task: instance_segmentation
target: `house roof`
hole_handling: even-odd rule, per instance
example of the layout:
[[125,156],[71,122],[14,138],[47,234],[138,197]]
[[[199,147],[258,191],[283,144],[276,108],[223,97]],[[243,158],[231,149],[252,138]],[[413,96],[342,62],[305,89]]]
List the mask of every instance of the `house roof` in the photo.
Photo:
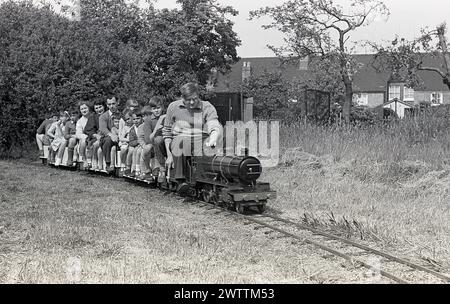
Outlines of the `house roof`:
[[297,65],[292,64],[283,64],[279,58],[275,57],[259,57],[255,58],[241,58],[237,63],[233,65],[230,72],[224,75],[219,73],[217,77],[217,81],[215,87],[215,92],[220,92],[232,90],[239,90],[239,86],[242,82],[242,68],[244,62],[250,62],[252,75],[261,75],[266,71],[270,72],[281,71],[284,78],[290,80],[297,78],[308,77],[308,71],[303,71],[299,70]]
[[[242,68],[244,62],[250,62],[251,66],[252,75],[261,75],[265,70],[273,72],[276,71],[281,71],[284,78],[290,80],[295,78],[302,79],[306,79],[309,75],[309,71],[300,70],[297,65],[291,64],[281,64],[281,60],[276,57],[257,57],[255,58],[241,58],[237,63],[233,65],[230,72],[224,75],[220,73],[217,77],[215,88],[215,92],[234,91],[239,91],[239,86],[242,82]],[[375,56],[370,54],[368,55],[353,55],[360,67],[358,71],[354,76],[354,92],[385,92],[390,78],[390,71],[382,72],[378,72],[372,65]],[[437,73],[430,71],[418,71],[420,79],[424,82],[422,88],[415,90],[422,91],[449,91],[448,87],[443,83],[442,79]],[[443,63],[441,59],[427,56],[424,61],[424,66],[440,67]]]

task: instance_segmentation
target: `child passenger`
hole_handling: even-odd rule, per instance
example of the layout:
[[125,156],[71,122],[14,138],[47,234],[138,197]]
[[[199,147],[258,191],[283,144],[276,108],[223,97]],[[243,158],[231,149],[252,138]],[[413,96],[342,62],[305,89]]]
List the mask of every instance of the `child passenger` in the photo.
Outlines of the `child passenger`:
[[119,140],[119,127],[120,121],[122,118],[117,114],[118,115],[113,115],[112,119],[113,123],[113,127],[111,129],[112,137],[112,141],[118,144]]
[[113,122],[113,126],[111,129],[111,138],[112,142],[111,153],[111,164],[112,168],[115,168],[116,162],[117,153],[119,141],[119,128],[120,120],[122,119],[119,113],[115,114],[111,118]]
[[139,145],[141,149],[140,167],[142,171],[142,176],[139,177],[148,181],[153,181],[153,177],[151,172],[150,163],[151,156],[153,149],[150,139],[150,135],[152,131],[152,127],[151,123],[152,123],[153,114],[150,106],[145,106],[141,112],[143,120],[142,124],[138,127],[138,137]]
[[121,164],[121,173],[123,174],[126,170],[131,168],[132,158],[131,156],[130,159],[127,158],[129,142],[129,133],[133,125],[133,121],[131,117],[131,112],[127,110],[124,114],[123,118],[120,120],[124,120],[125,124],[121,127],[119,123],[119,144]]
[[54,156],[56,155],[55,166],[60,166],[64,152],[65,146],[64,130],[66,122],[69,120],[70,116],[68,112],[65,111],[60,113],[60,117],[58,121],[53,123],[47,131],[47,135],[52,139],[51,148],[51,155],[50,160],[52,161]]
[[[139,108],[139,103],[134,99],[128,99],[126,103],[125,108],[122,113],[122,114],[124,117],[127,112],[130,113],[130,117],[132,113]],[[126,124],[125,120],[123,119],[122,118],[119,125],[119,129],[122,129]]]
[[133,125],[129,133],[129,146],[127,158],[128,159],[132,158],[131,168],[125,171],[125,175],[129,175],[131,177],[139,176],[140,172],[140,162],[141,148],[139,144],[138,137],[138,129],[142,122],[142,115],[139,110],[135,110],[132,114]]
[[163,183],[165,176],[165,159],[167,155],[166,150],[164,139],[162,134],[162,130],[164,125],[166,114],[164,114],[164,102],[163,98],[159,97],[155,97],[150,100],[150,106],[153,114],[152,125],[152,132],[150,135],[150,140],[153,146],[155,157],[155,167],[153,171],[153,176],[157,177],[158,183]]
[[39,150],[39,157],[43,157],[44,153],[43,146],[50,146],[50,139],[46,133],[50,127],[54,122],[58,121],[58,114],[50,114],[47,119],[44,120],[39,127],[36,132],[36,140]]
[[61,149],[65,149],[65,148],[67,144],[68,150],[67,166],[73,166],[74,149],[77,144],[78,141],[76,135],[76,125],[78,118],[78,110],[74,110],[70,112],[70,120],[66,122],[64,132],[64,137],[66,141],[65,140],[64,145],[61,146]]
[[[144,107],[142,112],[144,119],[144,121],[140,128],[140,140],[142,143],[143,148],[141,156],[141,167],[143,171],[143,178],[148,180],[154,177],[155,179],[159,177],[159,182],[163,182],[165,171],[165,147],[164,140],[162,136],[162,131],[164,115],[162,115],[164,105],[163,102],[163,98],[156,96],[150,99],[149,106]],[[152,167],[153,171],[152,173],[149,165],[152,159],[154,160],[154,164]]]
[[[97,169],[97,152],[100,145],[100,140],[101,136],[99,133],[99,116],[105,112],[105,106],[102,100],[97,100],[94,104],[94,111],[96,112],[89,116],[83,131],[87,136],[86,143],[87,147],[86,148],[87,168]],[[95,165],[92,165],[92,160],[94,160]]]

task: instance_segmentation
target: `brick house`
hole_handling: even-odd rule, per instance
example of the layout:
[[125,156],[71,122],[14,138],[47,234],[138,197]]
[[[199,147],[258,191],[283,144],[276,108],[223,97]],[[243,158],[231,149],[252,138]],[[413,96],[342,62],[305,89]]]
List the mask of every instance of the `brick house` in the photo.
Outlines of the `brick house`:
[[[447,86],[443,83],[442,79],[437,73],[430,71],[419,71],[419,76],[423,83],[420,88],[412,89],[407,87],[403,81],[392,79],[390,71],[382,72],[377,72],[372,65],[374,55],[353,55],[361,69],[354,75],[353,91],[354,89],[354,103],[360,106],[374,108],[382,106],[385,108],[391,108],[400,117],[404,117],[408,110],[424,102],[433,105],[450,104],[450,92]],[[265,70],[272,71],[280,70],[286,79],[291,80],[295,78],[300,79],[305,79],[309,76],[308,67],[308,59],[301,60],[297,65],[292,64],[280,66],[280,60],[275,57],[266,57],[264,58],[241,58],[237,63],[233,65],[231,71],[227,75],[219,74],[216,76],[214,88],[214,92],[239,92],[239,86],[243,80],[253,75],[261,75]],[[427,66],[438,67],[442,66],[442,62],[438,58],[426,57],[423,64]],[[252,102],[251,98],[247,98],[247,103]]]
[[[392,79],[389,71],[381,73],[376,71],[372,65],[373,55],[354,55],[362,67],[354,77],[354,102],[359,105],[374,108],[383,105],[384,108],[391,108],[401,119],[405,116],[407,111],[423,103],[431,104],[433,106],[444,104],[450,104],[450,92],[447,86],[443,83],[442,79],[437,73],[430,71],[419,71],[418,74],[422,82],[421,86],[415,90],[406,86],[402,80],[396,79]],[[442,63],[439,59],[430,57],[424,59],[424,66],[440,67]]]

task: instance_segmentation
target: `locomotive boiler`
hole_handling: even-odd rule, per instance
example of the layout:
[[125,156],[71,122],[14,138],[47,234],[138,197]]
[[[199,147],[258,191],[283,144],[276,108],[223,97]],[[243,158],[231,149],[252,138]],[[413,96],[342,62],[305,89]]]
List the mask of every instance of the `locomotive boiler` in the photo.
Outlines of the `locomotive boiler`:
[[191,172],[191,185],[194,185],[198,197],[207,202],[213,203],[217,205],[226,206],[234,209],[240,213],[244,213],[246,209],[254,207],[260,212],[264,212],[268,199],[274,199],[276,196],[276,192],[270,189],[270,184],[257,181],[262,172],[262,167],[261,163],[257,158],[250,156],[210,156],[192,157],[190,164]]

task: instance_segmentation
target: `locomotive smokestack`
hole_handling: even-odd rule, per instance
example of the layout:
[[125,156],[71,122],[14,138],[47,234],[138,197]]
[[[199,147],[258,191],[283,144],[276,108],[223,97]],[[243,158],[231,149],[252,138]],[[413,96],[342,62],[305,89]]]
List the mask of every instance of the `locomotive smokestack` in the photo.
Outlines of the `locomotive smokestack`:
[[249,156],[249,149],[247,148],[242,148],[241,151],[241,155],[244,155],[245,157]]

